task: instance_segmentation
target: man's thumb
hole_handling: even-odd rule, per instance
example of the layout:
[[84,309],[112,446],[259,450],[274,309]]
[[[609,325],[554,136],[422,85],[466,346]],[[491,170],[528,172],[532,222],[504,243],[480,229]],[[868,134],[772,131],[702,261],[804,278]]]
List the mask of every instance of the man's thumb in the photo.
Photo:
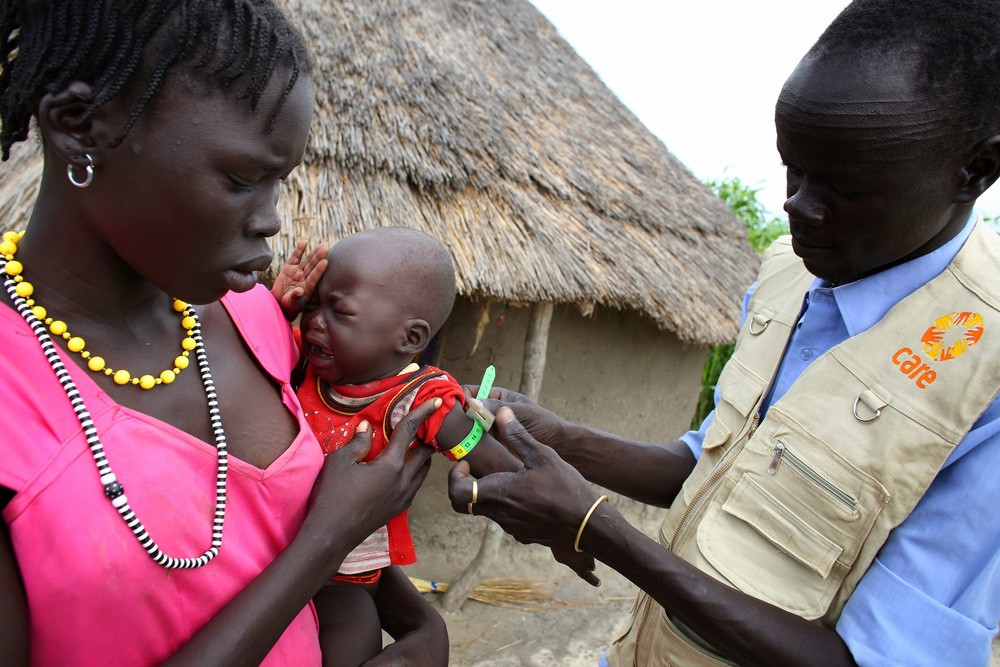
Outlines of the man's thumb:
[[539,454],[538,442],[523,426],[516,418],[512,410],[508,407],[503,407],[496,412],[496,422],[499,426],[501,442],[528,466],[535,462]]

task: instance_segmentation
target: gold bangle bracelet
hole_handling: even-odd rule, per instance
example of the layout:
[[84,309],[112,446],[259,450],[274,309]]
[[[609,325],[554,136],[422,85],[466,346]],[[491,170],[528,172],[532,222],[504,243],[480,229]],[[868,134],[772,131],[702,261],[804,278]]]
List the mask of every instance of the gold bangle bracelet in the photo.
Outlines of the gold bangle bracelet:
[[583,551],[582,550],[579,545],[584,530],[594,512],[600,503],[608,500],[608,495],[602,495],[595,501],[586,514],[578,530],[574,544],[574,550],[579,553]]

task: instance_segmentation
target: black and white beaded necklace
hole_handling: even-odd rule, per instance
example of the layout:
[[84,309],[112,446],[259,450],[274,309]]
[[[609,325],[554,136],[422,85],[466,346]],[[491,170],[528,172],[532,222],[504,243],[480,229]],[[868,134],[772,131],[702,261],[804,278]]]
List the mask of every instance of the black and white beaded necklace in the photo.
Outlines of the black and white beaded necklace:
[[204,566],[218,555],[221,546],[227,498],[226,483],[228,471],[228,455],[226,438],[218,405],[217,395],[205,352],[199,321],[195,309],[188,304],[185,314],[195,319],[192,335],[196,342],[195,353],[207,399],[210,418],[218,455],[218,466],[216,480],[216,505],[213,520],[211,547],[198,557],[174,558],[163,553],[130,507],[122,485],[117,479],[105,454],[94,423],[74,382],[59,356],[58,351],[45,326],[34,314],[24,298],[17,294],[15,280],[4,271],[8,260],[0,254],[0,274],[4,274],[4,285],[16,309],[35,334],[48,361],[67,396],[83,430],[100,476],[100,482],[112,504],[147,553],[157,564],[169,569],[191,569]]

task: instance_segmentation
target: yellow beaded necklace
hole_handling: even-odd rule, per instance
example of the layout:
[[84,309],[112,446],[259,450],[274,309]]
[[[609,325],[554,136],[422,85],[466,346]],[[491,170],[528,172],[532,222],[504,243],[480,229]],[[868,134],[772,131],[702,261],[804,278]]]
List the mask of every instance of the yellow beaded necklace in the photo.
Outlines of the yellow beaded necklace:
[[64,339],[68,350],[81,356],[86,362],[86,367],[92,372],[104,374],[113,378],[114,382],[119,385],[131,384],[147,390],[157,385],[171,383],[182,370],[188,367],[190,352],[195,349],[196,343],[193,331],[197,324],[193,311],[189,305],[174,298],[173,305],[174,310],[182,315],[181,326],[187,333],[181,342],[182,353],[173,360],[173,367],[164,370],[157,376],[146,374],[134,376],[128,371],[123,369],[115,370],[108,366],[104,358],[93,355],[86,348],[86,344],[83,338],[71,335],[65,322],[51,317],[43,306],[37,304],[33,296],[34,286],[23,278],[23,263],[14,259],[17,251],[17,245],[25,232],[4,232],[0,246],[0,253],[6,260],[5,273],[14,280],[16,294],[25,299],[33,314],[46,325],[52,335]]

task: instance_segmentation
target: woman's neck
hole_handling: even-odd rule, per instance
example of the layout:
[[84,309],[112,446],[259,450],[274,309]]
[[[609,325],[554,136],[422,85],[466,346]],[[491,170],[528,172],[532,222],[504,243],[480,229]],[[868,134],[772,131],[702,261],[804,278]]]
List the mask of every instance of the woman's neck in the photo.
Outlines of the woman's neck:
[[35,286],[36,300],[47,308],[68,316],[93,320],[118,321],[146,313],[151,309],[160,308],[168,296],[136,273],[81,220],[63,223],[37,206],[19,246],[18,258],[24,266],[25,278]]

